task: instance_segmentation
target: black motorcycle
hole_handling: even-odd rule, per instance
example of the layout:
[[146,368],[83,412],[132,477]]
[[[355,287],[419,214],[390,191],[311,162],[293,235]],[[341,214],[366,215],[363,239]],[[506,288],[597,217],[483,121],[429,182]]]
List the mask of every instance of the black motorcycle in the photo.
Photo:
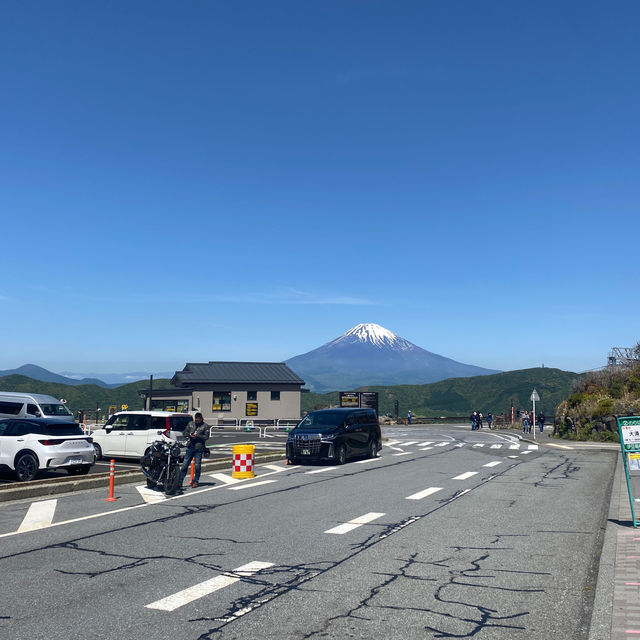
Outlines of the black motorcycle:
[[154,489],[162,485],[165,495],[169,496],[177,493],[180,488],[179,485],[181,448],[179,443],[173,441],[161,440],[156,440],[151,445],[149,450],[141,459],[141,468],[147,479],[147,488]]

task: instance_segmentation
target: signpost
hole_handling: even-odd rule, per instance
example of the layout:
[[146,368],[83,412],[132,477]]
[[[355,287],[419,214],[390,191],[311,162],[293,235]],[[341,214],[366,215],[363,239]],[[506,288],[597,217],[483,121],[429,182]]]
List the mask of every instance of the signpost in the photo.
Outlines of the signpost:
[[634,528],[640,525],[635,516],[634,503],[634,493],[640,496],[640,416],[627,416],[617,418],[618,429],[619,433],[621,450],[624,466],[632,519]]
[[355,408],[371,408],[378,412],[378,392],[340,392],[339,397],[340,403],[340,407]]
[[536,440],[536,408],[535,403],[541,399],[538,393],[534,387],[534,389],[530,397],[533,404],[533,428],[534,440]]

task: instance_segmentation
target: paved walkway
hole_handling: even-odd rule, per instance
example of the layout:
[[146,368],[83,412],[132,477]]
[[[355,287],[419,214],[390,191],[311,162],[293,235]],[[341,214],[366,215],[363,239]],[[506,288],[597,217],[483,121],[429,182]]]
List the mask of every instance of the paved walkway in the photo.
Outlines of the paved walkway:
[[[613,484],[608,518],[604,534],[604,542],[599,565],[594,606],[588,640],[617,640],[635,638],[640,639],[640,528],[634,528],[621,454],[618,454]],[[616,443],[596,443],[556,439],[551,437],[551,430],[541,433],[537,431],[535,440],[538,444],[558,449],[602,449],[620,452],[620,445]],[[523,434],[521,430],[504,430],[526,441],[534,442],[533,434]]]

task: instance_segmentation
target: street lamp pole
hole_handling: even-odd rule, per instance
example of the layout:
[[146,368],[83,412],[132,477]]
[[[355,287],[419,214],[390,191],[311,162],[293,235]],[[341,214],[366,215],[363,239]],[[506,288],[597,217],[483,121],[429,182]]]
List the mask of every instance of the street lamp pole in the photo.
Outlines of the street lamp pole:
[[534,387],[534,389],[530,397],[533,404],[533,428],[534,440],[536,440],[536,408],[535,403],[541,399],[538,393]]

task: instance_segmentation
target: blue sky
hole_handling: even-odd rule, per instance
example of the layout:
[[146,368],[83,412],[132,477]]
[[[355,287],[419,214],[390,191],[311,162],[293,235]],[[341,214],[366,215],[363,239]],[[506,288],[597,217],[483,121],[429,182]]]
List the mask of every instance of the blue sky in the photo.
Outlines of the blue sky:
[[3,240],[0,254],[1,370],[32,362],[51,369],[106,372],[179,369],[189,360],[282,360],[322,345],[360,322],[376,322],[425,349],[471,364],[507,370],[544,365],[579,371],[603,365],[611,346],[633,346],[640,338],[637,242],[639,230],[639,2],[444,2],[323,1],[189,2],[138,1],[127,3],[5,0],[0,8],[0,140],[0,202]]

